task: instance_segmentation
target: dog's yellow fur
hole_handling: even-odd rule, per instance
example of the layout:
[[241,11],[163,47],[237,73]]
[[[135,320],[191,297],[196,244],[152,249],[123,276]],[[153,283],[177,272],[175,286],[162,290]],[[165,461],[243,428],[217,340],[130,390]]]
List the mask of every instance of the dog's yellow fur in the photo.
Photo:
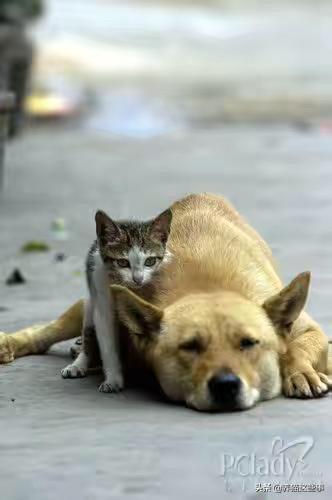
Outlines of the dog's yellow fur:
[[[165,393],[171,399],[184,402],[189,406],[201,410],[244,409],[253,406],[257,401],[274,397],[280,393],[282,384],[285,395],[293,397],[312,397],[324,395],[331,384],[327,376],[327,338],[318,325],[303,310],[309,287],[309,273],[300,274],[286,289],[282,287],[268,246],[223,198],[209,194],[190,195],[172,205],[173,218],[168,248],[173,256],[158,277],[156,291],[150,302],[119,286],[112,287],[120,323],[127,327],[133,348],[153,371]],[[79,335],[82,318],[82,306],[78,302],[58,320],[45,327],[0,337],[0,362],[7,362],[21,355],[44,351],[55,342]],[[238,382],[236,394],[224,401],[211,382],[217,378],[223,382],[225,375]]]

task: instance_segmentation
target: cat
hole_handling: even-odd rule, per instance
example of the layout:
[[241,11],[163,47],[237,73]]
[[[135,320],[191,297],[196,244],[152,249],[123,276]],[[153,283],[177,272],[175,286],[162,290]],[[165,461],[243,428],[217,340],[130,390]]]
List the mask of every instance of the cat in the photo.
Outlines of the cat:
[[95,217],[97,238],[90,248],[86,261],[86,275],[89,292],[89,296],[84,306],[84,316],[82,334],[83,347],[75,360],[61,371],[62,378],[74,378],[86,376],[89,363],[89,352],[91,348],[91,337],[95,332],[100,353],[105,379],[98,389],[102,392],[117,392],[123,389],[124,384],[117,335],[115,329],[110,284],[121,284],[133,290],[143,287],[149,287],[161,266],[167,262],[170,256],[166,246],[170,231],[172,216],[171,210],[168,209],[152,220],[146,222],[136,221],[113,221],[104,211],[98,210]]

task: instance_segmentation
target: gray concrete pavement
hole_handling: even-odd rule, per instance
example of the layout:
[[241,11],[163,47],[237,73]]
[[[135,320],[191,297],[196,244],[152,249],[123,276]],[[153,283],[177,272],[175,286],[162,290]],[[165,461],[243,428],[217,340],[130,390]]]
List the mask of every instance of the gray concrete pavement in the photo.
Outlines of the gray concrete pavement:
[[[331,296],[332,270],[330,245],[332,237],[330,217],[332,206],[331,134],[318,129],[300,130],[285,126],[266,129],[262,127],[226,127],[220,130],[188,132],[149,141],[124,141],[71,129],[64,130],[48,129],[30,132],[8,149],[5,189],[0,198],[0,330],[11,331],[25,325],[52,319],[85,292],[84,278],[80,273],[86,248],[93,236],[93,213],[97,207],[104,208],[116,217],[132,215],[143,217],[153,215],[183,194],[194,191],[212,191],[226,195],[272,245],[285,281],[307,268],[313,271],[313,282],[309,310],[330,334],[332,323]],[[243,413],[211,415],[202,414],[157,400],[154,395],[131,389],[117,396],[98,393],[98,376],[80,380],[61,380],[60,370],[68,361],[68,343],[53,348],[48,355],[23,358],[10,365],[0,367],[0,497],[5,500],[112,499],[186,499],[255,498],[255,484],[259,482],[286,483],[325,483],[324,493],[307,493],[305,498],[331,498],[331,396],[315,401],[296,401],[280,398]],[[300,465],[291,481],[285,469],[281,475],[259,475],[257,460],[262,457],[272,464],[272,443],[278,436],[286,443],[304,436],[314,439],[314,446],[305,459],[303,475],[299,474]],[[245,478],[238,472],[222,477],[222,454],[256,455],[256,468]],[[21,255],[18,248],[30,238],[46,239],[51,245],[52,251],[44,255]],[[50,228],[51,221],[60,216],[66,219],[69,237],[65,242],[54,241]],[[28,280],[26,285],[7,287],[4,282],[11,269],[18,265]],[[301,444],[279,456],[299,458]],[[55,251],[64,251],[68,257],[63,263],[54,262]]]

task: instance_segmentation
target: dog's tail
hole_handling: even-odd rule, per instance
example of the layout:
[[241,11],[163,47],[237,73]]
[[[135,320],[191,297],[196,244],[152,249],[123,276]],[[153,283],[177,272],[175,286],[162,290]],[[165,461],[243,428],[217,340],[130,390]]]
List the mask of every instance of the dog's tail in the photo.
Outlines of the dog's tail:
[[19,357],[25,356],[29,354],[40,354],[44,353],[55,343],[73,338],[81,334],[83,315],[83,301],[79,301],[72,306],[56,320],[44,325],[35,325],[13,333],[7,334],[0,332],[0,364],[4,363],[8,363]]

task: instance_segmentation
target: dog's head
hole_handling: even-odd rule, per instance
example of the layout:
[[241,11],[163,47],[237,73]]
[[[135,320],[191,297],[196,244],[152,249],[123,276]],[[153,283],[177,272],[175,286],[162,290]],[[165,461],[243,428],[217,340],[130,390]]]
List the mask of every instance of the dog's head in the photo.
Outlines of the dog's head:
[[279,355],[284,349],[284,338],[304,307],[307,296],[310,278],[309,273],[303,273],[293,280],[291,284],[259,306],[235,293],[224,291],[213,293],[187,295],[163,310],[145,301],[127,289],[119,286],[112,287],[119,319],[128,329],[138,350],[152,367],[163,390],[170,399],[184,402],[189,406],[198,410],[209,411],[236,410],[251,408],[258,400],[269,399],[279,394],[281,384],[279,368]]

